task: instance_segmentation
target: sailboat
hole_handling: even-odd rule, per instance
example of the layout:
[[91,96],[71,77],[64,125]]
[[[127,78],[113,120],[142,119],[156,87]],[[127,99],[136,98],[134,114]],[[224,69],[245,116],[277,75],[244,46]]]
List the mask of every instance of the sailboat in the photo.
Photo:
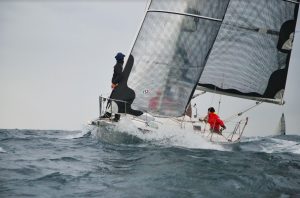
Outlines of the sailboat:
[[276,135],[286,135],[286,126],[284,113],[282,113],[278,126],[276,131]]
[[[100,96],[100,116],[106,110],[113,114],[122,114],[121,119],[128,119],[144,133],[168,128],[177,129],[183,128],[199,133],[213,142],[222,143],[239,143],[249,119],[245,116],[245,112],[262,103],[284,104],[283,98],[294,36],[299,4],[299,0],[170,0],[166,1],[152,0],[148,4],[144,19],[125,63],[122,80],[108,98]],[[236,114],[237,120],[231,129],[227,128],[221,135],[211,132],[207,123],[200,122],[198,117],[193,114],[192,101],[197,91],[230,96],[255,101],[254,106]],[[119,124],[109,119],[97,118],[90,123],[98,127],[113,126]],[[109,102],[108,108],[104,109],[104,101]]]

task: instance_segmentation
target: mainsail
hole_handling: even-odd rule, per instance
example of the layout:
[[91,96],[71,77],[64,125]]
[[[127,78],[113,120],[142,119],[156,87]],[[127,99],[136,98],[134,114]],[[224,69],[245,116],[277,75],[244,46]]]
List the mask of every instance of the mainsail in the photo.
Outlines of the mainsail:
[[214,92],[218,91],[223,94],[269,102],[280,103],[285,85],[291,49],[291,45],[295,28],[299,2],[290,0],[175,0],[151,0],[142,25],[134,44],[124,70],[122,82],[112,94],[112,98],[129,102],[125,107],[118,103],[119,112],[127,112],[137,115],[141,112],[149,112],[156,115],[165,116],[179,116],[183,115],[196,88],[202,90]]
[[262,101],[278,103],[282,103],[282,99],[286,81],[291,51],[291,43],[294,34],[298,9],[298,2],[294,1],[272,0],[253,0],[249,1],[243,0],[232,0],[229,4],[217,38],[199,82],[200,89],[214,91],[220,91],[224,94]]

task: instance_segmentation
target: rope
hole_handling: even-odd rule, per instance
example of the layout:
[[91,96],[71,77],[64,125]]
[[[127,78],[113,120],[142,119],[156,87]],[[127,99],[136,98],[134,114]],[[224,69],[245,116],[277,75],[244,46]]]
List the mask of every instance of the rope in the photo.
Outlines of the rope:
[[214,98],[216,94],[216,88],[215,86],[214,93],[213,92],[212,97],[210,105],[211,107],[214,101]]
[[228,122],[242,115],[246,112],[256,107],[261,104],[263,103],[260,101],[259,101],[254,104],[256,105],[253,105],[243,111],[240,112],[234,115],[233,115],[230,117],[224,120],[224,122]]
[[203,92],[193,95],[192,99],[196,99],[195,98],[206,93],[206,91],[203,91]]
[[[222,97],[222,94],[220,94],[219,102],[218,107],[218,112],[217,110],[218,114],[220,114],[220,110]],[[224,73],[223,76],[221,85],[221,89],[223,89],[224,81]]]
[[221,105],[222,95],[220,95],[220,97],[218,105],[218,111],[217,111],[219,115],[220,113],[220,109]]
[[[144,12],[145,11],[146,13],[147,11],[148,6],[151,1],[152,0],[148,0],[145,6]],[[150,1],[150,2],[149,3],[149,1]]]

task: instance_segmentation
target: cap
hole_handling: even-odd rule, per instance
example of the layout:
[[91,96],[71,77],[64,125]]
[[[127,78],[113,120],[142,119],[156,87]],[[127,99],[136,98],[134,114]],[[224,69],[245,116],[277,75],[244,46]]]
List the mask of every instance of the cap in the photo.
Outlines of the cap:
[[125,56],[123,53],[120,52],[119,51],[115,57],[116,60],[119,61],[123,61]]

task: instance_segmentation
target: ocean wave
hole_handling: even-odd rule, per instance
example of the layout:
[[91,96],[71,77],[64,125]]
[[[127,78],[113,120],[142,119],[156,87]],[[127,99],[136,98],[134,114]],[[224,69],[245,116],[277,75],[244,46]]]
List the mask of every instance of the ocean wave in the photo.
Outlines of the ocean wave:
[[[82,134],[78,132],[62,131],[60,133],[49,131],[35,134],[27,131],[25,136],[21,130],[14,134],[17,138],[27,136],[31,142],[23,141],[8,141],[0,142],[0,150],[6,149],[10,154],[0,153],[0,162],[2,185],[0,189],[2,197],[45,197],[54,195],[58,197],[130,197],[134,194],[138,197],[235,197],[296,197],[300,192],[298,182],[300,178],[300,156],[299,152],[300,136],[260,137],[244,138],[239,144],[229,145],[228,149],[200,139],[187,131],[161,131],[157,134],[146,134],[139,133],[129,126],[120,125],[111,130],[107,129],[108,133],[113,140],[125,138],[129,143],[112,144],[103,141],[94,136],[99,132],[98,127],[90,128],[90,135],[74,140],[63,140],[57,137],[65,137],[70,134]],[[134,139],[138,140],[142,143],[137,143]]]
[[293,137],[284,136],[287,139],[282,139],[282,137],[252,137],[242,138],[241,142],[236,144],[230,145],[222,145],[211,142],[200,135],[188,130],[180,129],[181,130],[163,129],[149,133],[143,133],[137,128],[128,120],[123,119],[114,126],[110,126],[105,128],[99,127],[97,130],[97,127],[91,130],[93,135],[103,140],[104,138],[108,143],[124,144],[128,143],[133,144],[145,142],[162,146],[173,147],[179,147],[191,149],[205,149],[223,151],[238,151],[237,147],[239,147],[241,151],[248,151],[270,153],[282,153],[284,152],[296,154],[300,154],[300,144],[298,141],[294,141],[293,139],[298,140]]
[[156,144],[161,146],[174,147],[180,147],[194,149],[208,149],[213,150],[226,151],[231,150],[221,145],[213,143],[192,131],[183,129],[175,129],[163,128],[157,131],[149,133],[144,133],[139,130],[130,120],[125,118],[123,119],[114,126],[94,128],[92,131],[93,136],[101,139],[105,138],[109,143],[135,143],[148,142],[152,144]]
[[289,138],[292,139],[292,136],[283,136],[287,139],[281,139],[284,138],[279,136],[277,137],[257,137],[247,138],[242,140],[240,146],[241,147],[243,151],[252,151],[256,152],[273,153],[287,153],[300,154],[300,143],[296,141],[292,140],[288,140]]
[[69,175],[65,175],[59,172],[53,172],[55,173],[51,173],[35,179],[32,181],[37,181],[39,182],[44,181],[42,182],[48,181],[52,181],[56,183],[64,184],[73,179],[73,176]]
[[0,153],[6,153],[6,151],[2,148],[0,146]]
[[59,158],[49,159],[52,161],[63,161],[70,162],[81,161],[77,159],[72,157],[63,157]]
[[66,135],[58,138],[62,139],[76,139],[80,138],[87,137],[90,135],[92,130],[93,130],[94,126],[86,125],[86,127],[85,125],[81,131],[76,131],[71,134]]
[[297,154],[300,154],[300,144],[297,142],[288,140],[284,140],[280,139],[271,138],[269,139],[270,141],[266,143],[264,143],[262,144],[263,150],[264,152],[269,153],[279,153],[285,152]]

